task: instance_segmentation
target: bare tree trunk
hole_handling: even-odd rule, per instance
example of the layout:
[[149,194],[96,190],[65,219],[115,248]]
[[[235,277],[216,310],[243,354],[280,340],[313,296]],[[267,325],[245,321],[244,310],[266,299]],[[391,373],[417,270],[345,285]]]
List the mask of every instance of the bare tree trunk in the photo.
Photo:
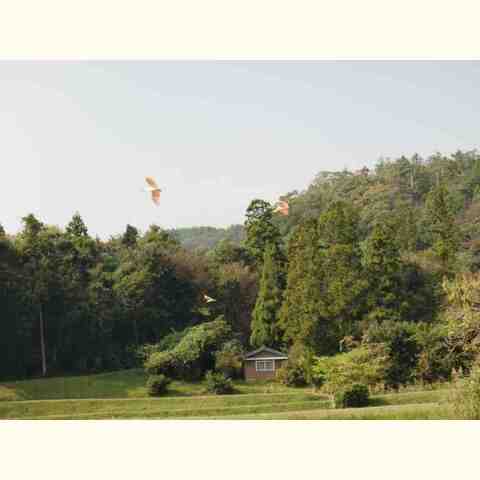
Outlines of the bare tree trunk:
[[41,304],[40,307],[39,317],[40,321],[40,335],[41,345],[42,367],[42,376],[45,376],[47,371],[46,359],[45,338],[44,326],[43,313],[43,309]]

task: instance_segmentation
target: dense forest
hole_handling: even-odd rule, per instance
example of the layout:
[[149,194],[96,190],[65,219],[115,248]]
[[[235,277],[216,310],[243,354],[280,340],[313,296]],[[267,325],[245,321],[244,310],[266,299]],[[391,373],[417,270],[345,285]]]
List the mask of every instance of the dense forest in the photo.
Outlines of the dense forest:
[[[437,154],[425,159],[419,156],[379,161],[374,170],[320,172],[304,192],[291,192],[282,197],[290,203],[290,214],[286,217],[274,213],[272,204],[253,198],[246,213],[245,225],[222,230],[203,227],[166,232],[153,224],[144,235],[128,224],[123,235],[104,241],[91,237],[79,213],[63,230],[45,224],[31,214],[23,219],[23,230],[13,236],[0,229],[0,379],[112,370],[136,366],[146,358],[140,352],[187,350],[193,335],[213,335],[205,326],[221,320],[221,334],[237,352],[264,344],[291,352],[291,360],[309,355],[324,357],[369,354],[380,345],[388,347],[387,354],[392,358],[385,377],[391,386],[406,383],[416,377],[426,382],[449,378],[453,369],[469,370],[480,344],[480,300],[478,296],[480,257],[480,154],[475,151],[445,155]],[[204,299],[205,292],[217,301],[206,306]]]
[[232,243],[239,244],[244,240],[244,230],[242,225],[232,225],[227,228],[218,228],[205,226],[203,227],[187,227],[174,229],[169,231],[181,244],[181,245],[190,250],[202,251],[209,250],[215,247],[220,241],[225,240],[231,241]]

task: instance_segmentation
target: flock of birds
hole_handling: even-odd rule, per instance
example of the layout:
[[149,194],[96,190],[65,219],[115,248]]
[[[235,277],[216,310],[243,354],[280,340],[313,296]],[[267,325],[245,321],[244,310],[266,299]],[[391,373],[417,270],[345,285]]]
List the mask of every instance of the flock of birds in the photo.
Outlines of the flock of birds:
[[[159,187],[156,181],[151,177],[146,177],[145,180],[148,186],[144,187],[143,191],[150,193],[152,200],[156,206],[160,206],[160,198],[162,190]],[[277,202],[274,212],[286,216],[289,214],[289,206],[288,202],[280,200],[282,201]],[[217,301],[216,300],[205,294],[203,294],[203,298],[206,304],[212,303]]]

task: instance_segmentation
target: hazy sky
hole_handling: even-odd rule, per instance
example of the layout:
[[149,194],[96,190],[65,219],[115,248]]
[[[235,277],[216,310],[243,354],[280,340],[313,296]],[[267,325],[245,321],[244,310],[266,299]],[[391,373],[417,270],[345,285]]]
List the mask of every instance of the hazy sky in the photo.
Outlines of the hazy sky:
[[[480,62],[356,62],[0,62],[0,223],[12,234],[20,228],[21,218],[31,211],[46,223],[64,226],[76,210],[80,212],[92,233],[105,237],[122,232],[128,222],[144,230],[154,222],[165,228],[199,225],[224,226],[242,222],[246,206],[256,196],[273,202],[281,194],[296,189],[305,189],[318,171],[373,166],[380,156],[393,158],[417,152],[425,155],[477,148],[480,142]],[[141,192],[146,174],[156,177],[164,190],[160,207],[155,207],[146,194]]]

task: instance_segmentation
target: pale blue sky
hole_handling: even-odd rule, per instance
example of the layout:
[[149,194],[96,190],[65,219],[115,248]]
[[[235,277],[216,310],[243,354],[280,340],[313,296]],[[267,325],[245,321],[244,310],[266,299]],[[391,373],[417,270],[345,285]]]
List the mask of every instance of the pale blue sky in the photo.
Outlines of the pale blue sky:
[[[3,166],[0,193],[0,221],[11,234],[19,229],[21,217],[32,211],[47,223],[64,226],[78,209],[92,233],[105,237],[122,232],[128,222],[144,230],[152,222],[167,228],[198,225],[226,226],[241,222],[248,203],[257,196],[274,202],[280,194],[306,187],[318,171],[373,166],[380,156],[396,158],[401,155],[442,153],[478,148],[480,140],[480,62],[353,62],[0,62],[0,158]],[[164,190],[161,206],[157,208],[141,190],[146,174],[156,177]]]

